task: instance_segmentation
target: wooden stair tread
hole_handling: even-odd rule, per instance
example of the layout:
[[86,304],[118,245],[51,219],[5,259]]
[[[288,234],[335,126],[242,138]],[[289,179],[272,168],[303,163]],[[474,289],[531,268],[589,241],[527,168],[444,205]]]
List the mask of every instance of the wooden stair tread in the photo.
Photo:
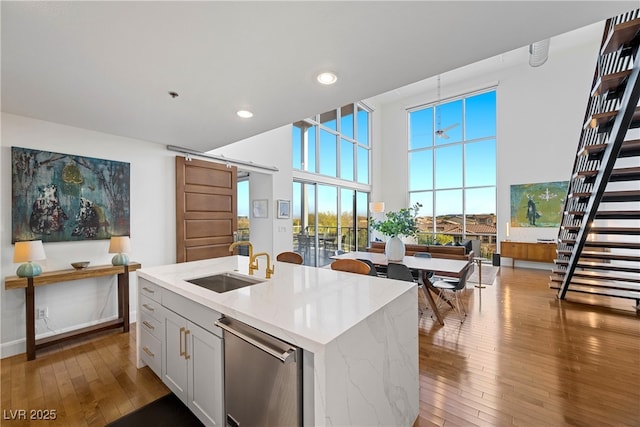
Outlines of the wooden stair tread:
[[609,33],[602,46],[601,51],[601,55],[605,55],[618,50],[619,48],[632,41],[640,29],[640,17],[632,20],[615,25]]
[[[618,110],[611,111],[592,114],[588,121],[584,126],[594,128],[605,128],[612,124],[618,114]],[[637,106],[635,110],[631,121],[630,128],[637,126],[636,122],[640,122],[640,106]]]
[[[628,211],[597,211],[595,219],[640,219],[640,211],[630,210]],[[573,211],[565,211],[565,215],[571,215],[575,217],[582,217],[585,215],[585,211],[571,210]]]
[[[580,254],[580,258],[593,258],[609,260],[632,261],[640,262],[640,256],[637,256],[622,254],[608,252],[586,251],[582,251]],[[558,250],[557,253],[563,256],[570,256],[573,252],[570,250]]]
[[[593,227],[589,229],[589,233],[591,234],[630,235],[640,235],[640,228],[628,227]],[[564,225],[560,228],[572,233],[578,232],[581,226],[566,226]]]
[[[601,202],[623,202],[640,201],[640,191],[634,190],[630,190],[626,191],[608,191],[603,194]],[[568,198],[587,199],[591,198],[592,192],[573,192],[568,194]]]
[[[613,169],[609,178],[609,182],[616,182],[627,181],[640,180],[640,167],[629,167],[625,168]],[[599,170],[584,170],[576,172],[573,176],[573,179],[582,179],[586,182],[594,182]]]
[[[598,279],[613,281],[628,282],[637,283],[640,290],[640,279],[637,275],[633,275],[615,274],[591,271],[578,270],[574,272],[573,278],[577,277],[582,278],[593,280]],[[556,278],[561,281],[563,280],[565,274],[564,270],[555,269],[551,272],[556,276],[551,276]]]
[[[581,285],[575,285],[571,284],[566,291],[573,292],[586,293],[591,294],[614,297],[622,298],[635,299],[640,299],[640,291],[633,291],[616,289],[604,288],[600,288],[595,286]],[[557,282],[551,282],[549,286],[552,289],[560,290],[560,285],[553,285]]]
[[[619,290],[636,292],[640,292],[640,283],[630,283],[609,281],[605,281],[581,278],[577,279],[572,279],[570,283],[571,286],[578,285],[584,285],[600,289],[615,289]],[[551,276],[550,278],[550,282],[557,283],[563,283],[563,277]]]
[[[585,242],[585,247],[609,248],[626,249],[640,249],[640,243],[630,242],[601,241],[589,241],[589,240]],[[565,244],[570,245],[575,244],[576,240],[568,238],[562,238],[558,241]]]
[[[636,267],[628,266],[617,265],[609,263],[586,262],[579,260],[577,264],[576,263],[577,268],[582,268],[598,270],[604,270],[640,274],[640,268]],[[568,260],[564,260],[556,259],[555,264],[560,266],[564,266],[568,265]]]
[[[623,141],[618,158],[625,157],[631,157],[640,156],[640,139],[636,139],[634,140],[627,140]],[[594,144],[585,146],[579,151],[578,156],[588,156],[590,160],[596,160],[601,157],[602,153],[606,150],[607,144]]]
[[600,76],[593,89],[591,95],[594,96],[599,96],[612,90],[613,89],[617,89],[628,77],[631,73],[631,70],[625,70],[623,71],[614,73]]

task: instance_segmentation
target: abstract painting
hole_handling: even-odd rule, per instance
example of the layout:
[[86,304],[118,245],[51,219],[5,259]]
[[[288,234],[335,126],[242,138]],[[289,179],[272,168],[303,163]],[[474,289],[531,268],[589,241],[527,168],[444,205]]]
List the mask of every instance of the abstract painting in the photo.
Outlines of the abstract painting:
[[46,242],[110,239],[111,236],[130,235],[130,167],[129,163],[16,147],[12,147],[12,242],[37,239]]
[[559,227],[562,219],[562,211],[567,193],[569,181],[558,181],[554,182],[516,185],[511,185],[510,190],[511,227]]

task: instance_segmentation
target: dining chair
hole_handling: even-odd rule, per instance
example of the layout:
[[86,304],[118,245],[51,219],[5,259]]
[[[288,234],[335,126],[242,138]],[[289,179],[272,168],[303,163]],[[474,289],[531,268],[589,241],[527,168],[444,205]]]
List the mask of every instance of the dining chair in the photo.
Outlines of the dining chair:
[[339,259],[332,262],[331,267],[332,270],[342,271],[355,273],[360,274],[368,275],[370,271],[370,267],[365,263],[361,261],[353,259]]
[[[434,275],[434,271],[428,271],[424,270],[423,269],[421,279],[422,277],[423,283],[427,284],[426,283],[425,280],[427,280],[431,281],[431,279]],[[425,252],[416,252],[415,254],[414,252],[414,257],[423,258],[427,258],[431,259],[432,257],[431,253]]]
[[363,262],[369,266],[370,268],[369,275],[378,277],[378,274],[376,268],[372,262],[373,261],[371,261],[367,259],[358,259],[358,260]]
[[[406,265],[397,263],[389,263],[387,267],[387,278],[392,279],[401,280],[411,282],[416,282],[416,281],[412,272]],[[418,282],[418,287],[423,293],[424,298],[428,301],[427,293],[428,291],[425,287],[424,283]],[[419,316],[422,317],[424,316],[424,311],[419,304],[418,308]]]
[[414,282],[414,278],[410,269],[406,265],[397,263],[388,263],[387,268],[387,278],[392,279]]
[[277,255],[276,258],[277,261],[290,263],[295,264],[303,264],[304,260],[302,256],[299,254],[295,252],[286,251]]
[[469,262],[462,271],[459,279],[442,279],[434,281],[431,286],[438,290],[438,301],[448,301],[444,293],[451,293],[455,302],[454,307],[460,318],[461,323],[463,323],[467,315],[466,307],[465,307],[464,302],[459,295],[466,287],[466,283],[472,267],[473,263]]

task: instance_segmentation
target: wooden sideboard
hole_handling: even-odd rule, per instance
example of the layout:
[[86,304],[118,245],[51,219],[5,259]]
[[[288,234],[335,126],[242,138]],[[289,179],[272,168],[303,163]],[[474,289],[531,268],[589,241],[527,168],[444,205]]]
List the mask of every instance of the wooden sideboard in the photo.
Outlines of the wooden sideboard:
[[[45,272],[38,276],[28,278],[24,277],[11,276],[5,278],[5,290],[25,288],[26,332],[26,346],[27,360],[33,360],[37,349],[59,343],[74,338],[109,329],[122,328],[124,333],[129,331],[129,273],[141,268],[141,264],[133,262],[126,265],[115,266],[110,265],[90,267],[82,270],[64,270]],[[117,275],[118,285],[118,318],[80,329],[36,340],[35,335],[35,287],[76,280],[112,275]]]
[[519,242],[513,241],[501,241],[500,246],[500,256],[503,257],[512,259],[512,266],[513,268],[516,260],[539,262],[553,263],[557,256],[557,243],[551,243]]

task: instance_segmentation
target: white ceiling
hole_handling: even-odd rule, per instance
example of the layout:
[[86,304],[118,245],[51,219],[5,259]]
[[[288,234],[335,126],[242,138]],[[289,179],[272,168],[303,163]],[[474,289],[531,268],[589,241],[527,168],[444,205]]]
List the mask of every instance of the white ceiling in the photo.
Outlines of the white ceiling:
[[[217,1],[63,2],[1,1],[1,111],[123,136],[206,151],[267,131],[312,115],[385,92],[639,7],[639,1],[467,1],[377,1],[221,2]],[[317,72],[330,69],[339,75],[338,83],[328,88],[315,82]],[[235,114],[238,109],[249,109],[256,115],[251,119],[240,119]],[[176,91],[180,96],[173,100],[167,92]]]

